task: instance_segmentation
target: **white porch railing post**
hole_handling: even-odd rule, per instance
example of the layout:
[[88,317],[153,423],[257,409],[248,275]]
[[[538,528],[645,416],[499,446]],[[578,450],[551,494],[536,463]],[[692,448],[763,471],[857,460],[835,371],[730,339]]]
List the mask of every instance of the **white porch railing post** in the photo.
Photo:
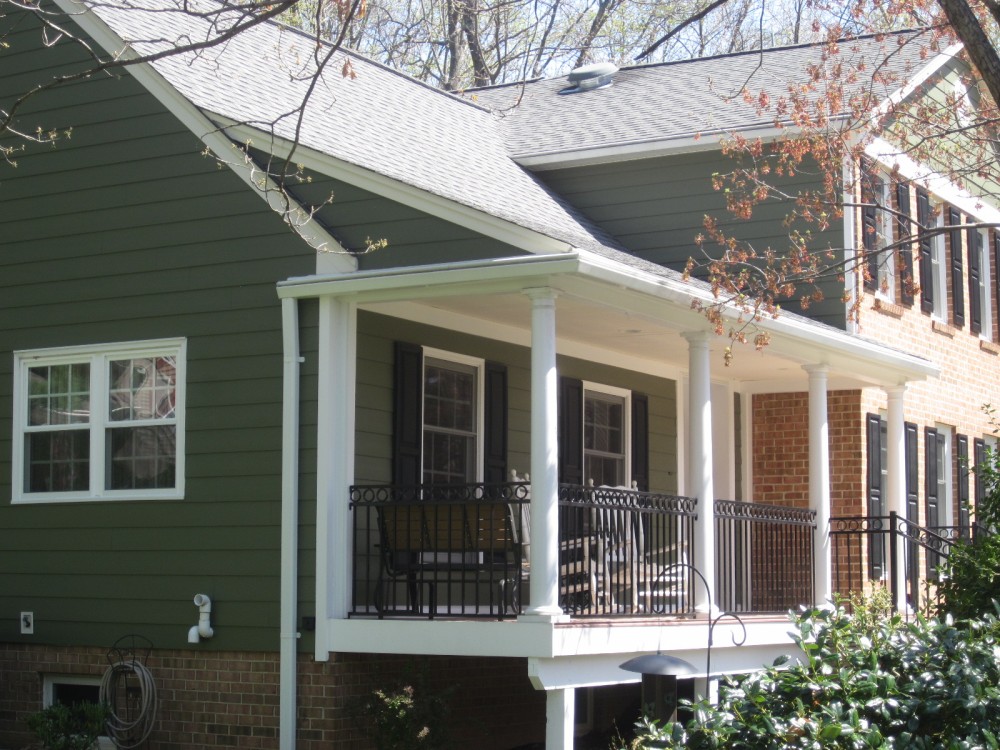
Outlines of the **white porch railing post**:
[[530,617],[559,618],[564,615],[559,605],[558,479],[558,431],[557,419],[558,381],[556,360],[555,291],[548,288],[525,289],[525,293],[532,301],[531,376],[531,499],[530,517],[532,542],[530,600],[524,615]]
[[709,332],[687,332],[682,334],[689,344],[689,421],[687,494],[698,499],[697,520],[695,524],[695,550],[693,564],[704,576],[710,590],[702,591],[697,585],[695,592],[695,609],[705,613],[715,601],[716,578],[715,573],[715,518],[713,476],[712,417],[709,339]]
[[[886,508],[887,514],[895,511],[900,519],[906,519],[905,450],[904,398],[906,388],[905,384],[885,389],[888,397],[887,444],[887,467]],[[897,543],[895,559],[890,561],[890,569],[896,583],[897,599],[895,603],[898,611],[905,611],[906,597],[905,544]],[[890,529],[889,533],[896,534],[899,529]],[[884,547],[888,550],[891,546],[888,541]]]
[[827,402],[828,368],[824,365],[806,365],[802,368],[808,373],[809,387],[808,422],[809,448],[809,485],[810,507],[816,514],[816,530],[814,536],[814,603],[819,606],[827,605],[833,597],[830,540],[831,495],[830,488],[829,427]]

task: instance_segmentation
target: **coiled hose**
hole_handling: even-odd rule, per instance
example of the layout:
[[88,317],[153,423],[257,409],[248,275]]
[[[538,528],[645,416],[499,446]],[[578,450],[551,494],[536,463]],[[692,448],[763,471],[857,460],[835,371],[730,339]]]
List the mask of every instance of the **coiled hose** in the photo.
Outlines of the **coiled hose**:
[[[100,684],[99,698],[101,703],[109,706],[110,712],[106,725],[107,734],[117,748],[127,750],[141,746],[152,732],[157,710],[157,695],[152,673],[139,661],[121,661],[113,664],[105,673]],[[123,718],[116,712],[127,706],[127,716]],[[136,702],[135,690],[139,694]]]

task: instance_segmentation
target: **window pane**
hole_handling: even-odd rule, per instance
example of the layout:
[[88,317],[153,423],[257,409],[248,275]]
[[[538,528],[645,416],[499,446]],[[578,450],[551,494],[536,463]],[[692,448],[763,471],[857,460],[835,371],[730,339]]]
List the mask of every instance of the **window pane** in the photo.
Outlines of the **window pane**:
[[475,431],[475,373],[471,369],[467,371],[428,365],[425,371],[425,388],[424,421],[425,425],[471,432]]
[[423,481],[429,483],[463,483],[475,481],[474,439],[467,436],[431,431],[424,432],[424,464]]
[[90,369],[88,363],[73,364],[28,368],[28,424],[33,426],[71,424],[84,424],[89,422],[89,383]]
[[597,485],[621,486],[625,484],[625,399],[605,394],[588,392],[585,396],[584,405],[584,460],[585,480],[592,480]]
[[74,429],[54,432],[33,433],[26,436],[26,492],[36,492],[85,491],[89,489],[89,431]]
[[110,365],[109,418],[113,421],[168,419],[173,417],[176,399],[176,364],[173,357],[158,357],[111,361]]
[[173,488],[176,483],[176,426],[118,427],[108,430],[109,455],[106,485],[108,490]]

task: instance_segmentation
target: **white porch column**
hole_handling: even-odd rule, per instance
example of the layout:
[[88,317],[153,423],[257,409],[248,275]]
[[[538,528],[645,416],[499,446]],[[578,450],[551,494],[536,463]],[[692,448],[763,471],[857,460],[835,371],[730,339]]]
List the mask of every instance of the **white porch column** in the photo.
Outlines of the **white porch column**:
[[[887,465],[886,510],[890,513],[895,511],[901,519],[906,517],[904,396],[906,388],[904,384],[885,389],[888,397],[887,440]],[[897,598],[896,605],[899,612],[905,611],[906,596],[905,546],[897,537],[896,558],[890,561],[890,569],[897,586]],[[889,543],[887,539],[885,554],[889,555]],[[891,529],[890,533],[896,534],[897,529]]]
[[530,600],[524,616],[551,619],[564,616],[558,601],[559,588],[558,569],[558,427],[557,422],[558,382],[556,360],[555,291],[548,288],[525,289],[525,293],[532,301],[531,374],[531,500],[530,517],[532,546]]
[[566,688],[564,689],[554,689],[546,691],[546,737],[545,746],[546,750],[573,750],[574,744],[575,702],[575,688]]
[[827,604],[833,599],[829,520],[831,515],[829,442],[829,430],[827,400],[827,379],[828,368],[824,365],[806,365],[802,368],[808,373],[809,389],[808,422],[809,446],[809,470],[810,508],[816,512],[816,530],[814,540],[814,603],[820,607]]
[[349,488],[354,480],[356,363],[356,304],[333,298],[321,298],[319,313],[318,418],[317,439],[316,604],[315,659],[325,662],[329,657],[327,620],[347,618],[350,605],[352,558],[352,519],[349,507]]
[[715,603],[715,542],[713,468],[711,386],[710,373],[709,332],[687,332],[682,334],[689,344],[689,434],[688,473],[686,494],[697,498],[698,502],[695,529],[695,554],[692,562],[708,583],[709,591],[703,591],[701,586],[695,585],[695,606],[698,611],[705,612],[709,610],[709,602]]

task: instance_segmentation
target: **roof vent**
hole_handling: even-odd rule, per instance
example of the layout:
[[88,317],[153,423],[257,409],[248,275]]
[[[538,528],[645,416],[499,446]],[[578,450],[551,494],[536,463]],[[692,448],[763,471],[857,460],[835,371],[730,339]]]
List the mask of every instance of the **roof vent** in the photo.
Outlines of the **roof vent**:
[[612,77],[618,70],[617,66],[609,62],[603,62],[586,65],[575,69],[568,74],[567,79],[571,86],[560,90],[559,94],[570,94],[588,91],[610,86],[612,82]]

